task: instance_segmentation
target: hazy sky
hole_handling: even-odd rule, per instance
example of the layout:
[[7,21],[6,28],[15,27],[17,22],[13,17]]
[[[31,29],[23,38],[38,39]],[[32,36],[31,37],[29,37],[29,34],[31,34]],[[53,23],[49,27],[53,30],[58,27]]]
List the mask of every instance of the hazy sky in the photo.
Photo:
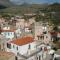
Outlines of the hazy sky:
[[42,3],[50,3],[59,2],[60,4],[60,0],[9,0],[12,2],[18,4],[16,3],[20,4],[24,2],[33,3],[39,3],[37,4]]

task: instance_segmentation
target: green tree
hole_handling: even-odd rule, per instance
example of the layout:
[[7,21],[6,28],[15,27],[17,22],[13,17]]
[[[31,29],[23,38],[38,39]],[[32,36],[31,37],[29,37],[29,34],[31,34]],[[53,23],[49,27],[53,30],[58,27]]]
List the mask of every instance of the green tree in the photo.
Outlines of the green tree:
[[29,17],[27,15],[23,15],[23,18],[26,19],[24,20],[28,22],[29,21]]
[[37,22],[41,21],[45,21],[45,16],[43,16],[41,11],[39,9],[36,13],[35,20]]
[[5,13],[6,14],[2,14],[2,17],[6,19],[6,21],[10,20],[13,15]]

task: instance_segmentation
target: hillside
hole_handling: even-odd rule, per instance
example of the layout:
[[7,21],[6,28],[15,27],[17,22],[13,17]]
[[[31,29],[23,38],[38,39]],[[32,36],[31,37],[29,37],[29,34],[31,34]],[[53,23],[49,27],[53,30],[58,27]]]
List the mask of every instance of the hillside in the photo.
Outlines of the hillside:
[[0,11],[0,13],[7,13],[14,14],[18,14],[31,13],[35,13],[37,11],[43,9],[41,10],[45,9],[46,12],[51,11],[60,11],[60,4],[59,3],[49,4],[51,5],[45,4],[32,4],[24,3],[20,5],[16,5],[12,4],[9,0],[0,0],[0,7],[1,5],[0,9],[3,9],[1,10]]
[[59,11],[60,13],[60,3],[55,3],[50,5],[49,5],[47,10],[50,11],[57,11],[58,12]]
[[4,5],[0,5],[0,9],[4,9],[8,7]]
[[47,5],[48,4],[25,4],[24,2],[24,4],[16,6],[12,6],[2,10],[3,13],[8,13],[17,14],[30,13],[34,13],[39,9],[45,8]]
[[0,0],[0,5],[3,5],[8,7],[14,5],[8,0]]

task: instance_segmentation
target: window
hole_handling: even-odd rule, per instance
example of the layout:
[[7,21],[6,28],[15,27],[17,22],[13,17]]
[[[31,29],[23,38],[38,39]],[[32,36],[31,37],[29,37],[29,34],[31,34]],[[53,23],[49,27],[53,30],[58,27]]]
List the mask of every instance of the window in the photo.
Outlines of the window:
[[31,45],[29,43],[28,49],[31,49]]
[[18,51],[18,46],[17,49]]
[[11,44],[8,44],[7,42],[7,48],[11,49]]
[[47,34],[46,30],[45,32],[44,30],[43,34]]
[[11,31],[11,36],[13,34]]
[[10,33],[8,31],[8,37]]

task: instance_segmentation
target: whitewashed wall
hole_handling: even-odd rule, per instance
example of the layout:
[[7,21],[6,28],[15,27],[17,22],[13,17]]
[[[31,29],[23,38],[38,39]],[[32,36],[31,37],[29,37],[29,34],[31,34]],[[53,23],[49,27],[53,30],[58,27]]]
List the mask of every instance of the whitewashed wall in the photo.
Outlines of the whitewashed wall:
[[[29,44],[24,45],[20,46],[18,46],[17,45],[11,43],[11,49],[7,48],[8,53],[9,52],[12,52],[16,54],[16,56],[18,52],[19,53],[23,55],[23,54],[27,54],[28,52],[28,50]],[[34,50],[35,48],[35,42],[31,42],[33,43],[30,43],[31,47],[31,50]],[[14,49],[13,46],[13,44],[14,45]],[[17,46],[18,48],[18,49],[17,51]]]
[[4,38],[10,38],[10,39],[14,38],[14,32],[3,32],[0,34],[4,34],[2,35],[6,37]]

